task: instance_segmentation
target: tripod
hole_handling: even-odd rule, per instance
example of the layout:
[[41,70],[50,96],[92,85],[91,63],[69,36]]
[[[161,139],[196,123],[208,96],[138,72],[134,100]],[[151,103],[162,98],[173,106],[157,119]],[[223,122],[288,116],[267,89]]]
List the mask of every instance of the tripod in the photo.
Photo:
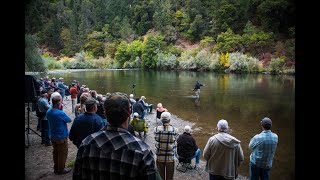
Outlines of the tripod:
[[135,94],[135,88],[136,84],[133,83],[132,86],[131,94]]
[[28,130],[30,130],[40,137],[42,136],[37,133],[37,132],[30,128],[30,110],[29,101],[28,103],[28,107],[27,108],[28,112],[27,121],[28,121],[27,128],[25,129],[27,141],[27,145],[24,146],[28,147],[30,145],[29,138],[28,134],[30,134],[30,131]]

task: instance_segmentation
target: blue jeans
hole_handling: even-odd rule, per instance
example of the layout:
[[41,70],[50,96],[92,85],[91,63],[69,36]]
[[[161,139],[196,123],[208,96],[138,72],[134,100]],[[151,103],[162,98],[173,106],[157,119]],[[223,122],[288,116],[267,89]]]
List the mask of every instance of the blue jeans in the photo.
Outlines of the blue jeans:
[[107,119],[102,119],[101,124],[102,122],[102,127],[106,126],[107,122]]
[[42,143],[46,144],[47,145],[51,144],[49,137],[49,131],[48,133],[49,126],[48,128],[49,124],[48,126],[48,120],[42,120],[41,135]]
[[194,159],[192,158],[196,158],[196,164],[199,164],[200,162],[200,156],[201,152],[199,148],[198,148],[196,152],[195,151],[195,155],[191,158]]
[[144,118],[146,114],[146,110],[144,110],[142,114],[139,118],[141,119],[145,119]]
[[250,161],[250,170],[249,168],[250,174],[250,180],[259,180],[259,176],[261,180],[269,180],[270,176],[270,173],[271,169],[266,169],[257,167],[255,164]]

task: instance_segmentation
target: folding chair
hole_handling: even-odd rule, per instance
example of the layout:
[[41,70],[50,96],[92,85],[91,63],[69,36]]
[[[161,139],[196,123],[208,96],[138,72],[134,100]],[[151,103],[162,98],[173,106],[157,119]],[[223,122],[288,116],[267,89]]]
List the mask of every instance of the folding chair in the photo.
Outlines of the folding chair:
[[184,173],[189,169],[194,169],[194,167],[192,167],[191,163],[191,159],[187,159],[183,157],[178,157],[178,163],[176,167],[176,171],[177,170]]

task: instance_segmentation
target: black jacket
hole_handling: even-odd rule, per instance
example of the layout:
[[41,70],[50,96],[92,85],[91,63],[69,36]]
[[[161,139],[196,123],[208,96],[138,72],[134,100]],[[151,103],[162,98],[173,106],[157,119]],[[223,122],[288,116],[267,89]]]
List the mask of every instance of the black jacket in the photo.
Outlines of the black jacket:
[[197,151],[198,147],[194,139],[191,135],[192,134],[188,133],[185,132],[179,136],[177,140],[177,150],[178,156],[186,158],[190,158],[194,156],[196,151]]

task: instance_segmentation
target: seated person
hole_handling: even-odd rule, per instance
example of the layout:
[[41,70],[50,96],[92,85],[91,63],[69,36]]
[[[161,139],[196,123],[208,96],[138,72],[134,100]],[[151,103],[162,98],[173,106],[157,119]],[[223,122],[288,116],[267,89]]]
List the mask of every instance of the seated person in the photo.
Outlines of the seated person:
[[146,133],[148,132],[148,127],[145,121],[145,119],[139,119],[139,114],[136,112],[135,111],[133,119],[130,122],[130,123],[132,126],[134,131],[138,132],[140,137],[141,137],[141,132],[144,132],[144,137],[146,137]]
[[139,101],[142,105],[146,111],[146,113],[148,113],[152,114],[152,104],[149,104],[144,101],[146,100],[145,96],[141,96],[140,100]]
[[161,119],[161,115],[163,112],[167,112],[168,110],[162,106],[162,103],[158,103],[157,106],[156,112],[157,111],[156,117],[157,119]]
[[200,160],[200,154],[201,152],[196,143],[194,138],[192,137],[191,132],[191,127],[189,126],[185,126],[184,129],[184,133],[179,136],[177,140],[177,150],[178,156],[183,158],[184,159],[191,159],[196,158],[196,168],[199,169],[200,165],[199,166]]

